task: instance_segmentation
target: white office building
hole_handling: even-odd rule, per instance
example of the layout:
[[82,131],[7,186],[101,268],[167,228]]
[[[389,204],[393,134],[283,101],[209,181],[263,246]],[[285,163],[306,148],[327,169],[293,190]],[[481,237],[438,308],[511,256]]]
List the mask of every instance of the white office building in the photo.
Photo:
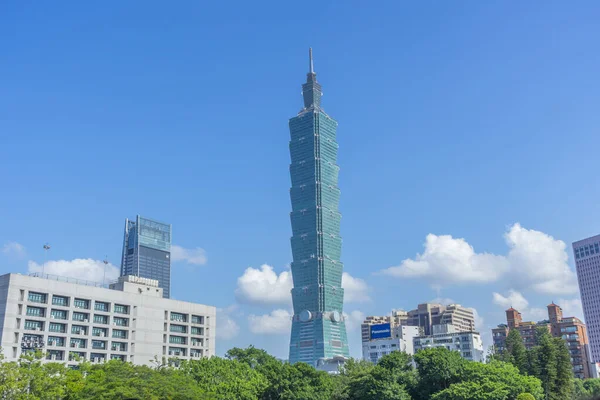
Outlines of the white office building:
[[388,322],[374,324],[362,324],[368,326],[368,337],[363,334],[362,351],[363,360],[369,361],[376,364],[382,357],[394,351],[402,351],[408,354],[414,354],[413,341],[414,337],[419,336],[419,327],[415,326],[394,326]]
[[483,362],[485,358],[484,353],[483,344],[479,332],[461,332],[451,325],[433,325],[434,335],[418,336],[414,338],[414,351],[417,352],[423,349],[437,347],[444,347],[450,350],[459,352],[462,358],[472,361]]
[[109,359],[119,359],[141,365],[152,365],[155,358],[161,360],[165,358],[196,359],[215,355],[215,329],[216,307],[163,298],[163,289],[158,286],[158,281],[134,276],[123,276],[108,288],[100,284],[50,275],[33,275],[7,274],[0,276],[0,344],[7,360],[17,360],[23,352],[39,349],[44,352],[46,360],[67,363],[74,366],[79,358],[99,363]]
[[600,361],[600,235],[588,238],[573,243],[573,249],[584,317],[587,328],[592,361],[596,363]]

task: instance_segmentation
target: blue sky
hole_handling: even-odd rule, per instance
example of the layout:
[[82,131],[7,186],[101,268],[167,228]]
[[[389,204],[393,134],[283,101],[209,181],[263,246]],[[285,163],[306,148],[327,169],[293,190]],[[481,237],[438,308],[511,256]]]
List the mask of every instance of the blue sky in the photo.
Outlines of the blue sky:
[[550,301],[564,301],[566,312],[581,314],[573,279],[571,242],[598,233],[599,190],[594,174],[599,143],[600,55],[596,52],[600,6],[594,2],[418,2],[325,2],[303,5],[286,2],[107,2],[95,4],[65,1],[58,3],[11,2],[0,5],[0,156],[0,272],[26,272],[44,262],[42,244],[52,243],[48,258],[59,272],[97,276],[99,263],[104,257],[119,266],[124,218],[141,214],[171,223],[179,255],[171,273],[174,298],[216,305],[221,310],[218,352],[252,343],[287,359],[287,266],[290,260],[288,119],[301,109],[300,87],[307,71],[307,48],[313,46],[317,76],[324,88],[324,109],[338,121],[343,251],[350,300],[344,305],[350,322],[351,354],[360,355],[360,335],[355,323],[364,315],[380,315],[439,297],[477,308],[483,332],[502,321],[505,304],[520,305],[525,317],[537,318]]

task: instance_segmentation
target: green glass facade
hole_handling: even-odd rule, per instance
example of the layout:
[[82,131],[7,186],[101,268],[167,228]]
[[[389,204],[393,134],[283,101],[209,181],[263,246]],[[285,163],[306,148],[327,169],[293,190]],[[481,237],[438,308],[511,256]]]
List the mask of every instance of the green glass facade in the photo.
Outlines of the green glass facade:
[[315,366],[319,359],[337,356],[349,356],[345,324],[342,312],[344,294],[341,284],[343,265],[340,260],[341,254],[340,220],[341,216],[338,210],[340,191],[338,187],[337,145],[336,138],[337,122],[321,109],[321,87],[312,68],[312,51],[310,57],[310,71],[307,75],[307,81],[303,86],[304,108],[289,121],[291,139],[289,144],[291,157],[290,172],[292,186],[290,190],[292,209],[290,216],[292,228],[291,244],[293,257],[291,267],[293,278],[292,298],[294,311],[290,344],[290,363],[305,362]]

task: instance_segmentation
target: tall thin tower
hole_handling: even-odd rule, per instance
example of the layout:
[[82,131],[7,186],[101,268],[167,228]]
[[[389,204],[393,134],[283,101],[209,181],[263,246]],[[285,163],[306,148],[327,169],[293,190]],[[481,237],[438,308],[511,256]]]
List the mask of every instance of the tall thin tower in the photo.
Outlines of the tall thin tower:
[[306,83],[302,85],[304,108],[289,123],[291,138],[289,146],[291,158],[290,173],[292,186],[290,192],[292,211],[290,215],[292,228],[291,244],[293,256],[291,267],[293,278],[292,296],[294,313],[292,323],[289,362],[305,362],[316,366],[319,359],[327,359],[337,356],[349,357],[345,323],[342,311],[344,291],[341,287],[342,274],[340,224],[341,215],[338,210],[340,191],[338,187],[337,145],[336,138],[337,122],[321,109],[321,86],[317,81],[313,66],[312,49],[309,49],[309,70]]

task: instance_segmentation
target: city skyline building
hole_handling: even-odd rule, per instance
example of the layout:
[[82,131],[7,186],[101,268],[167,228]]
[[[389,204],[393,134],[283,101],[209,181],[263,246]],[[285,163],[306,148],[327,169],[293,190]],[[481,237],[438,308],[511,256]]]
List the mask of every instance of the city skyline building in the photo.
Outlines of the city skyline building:
[[596,235],[576,242],[572,244],[581,299],[584,317],[587,327],[591,356],[593,362],[600,362],[600,235]]
[[393,351],[402,351],[411,354],[423,348],[444,346],[451,350],[459,351],[462,357],[471,360],[481,361],[483,352],[481,337],[475,330],[474,313],[472,309],[456,304],[443,305],[436,303],[421,303],[415,309],[408,311],[395,309],[389,316],[367,316],[361,325],[361,336],[363,348],[363,360],[375,363],[382,357]]
[[309,49],[309,69],[306,82],[302,87],[304,106],[297,115],[289,120],[290,138],[289,146],[291,159],[290,168],[291,187],[290,194],[292,209],[290,215],[292,231],[291,244],[293,260],[291,266],[293,281],[292,297],[293,311],[289,356],[290,363],[305,362],[315,367],[320,361],[349,356],[346,328],[343,313],[343,303],[344,291],[341,286],[342,274],[340,225],[341,215],[338,209],[340,194],[338,179],[339,168],[337,162],[338,145],[336,139],[337,122],[321,109],[321,86],[317,81],[313,66],[312,49]]
[[171,264],[171,225],[137,215],[135,221],[126,218],[123,245],[120,276],[136,276],[159,281],[159,287],[163,289],[163,297],[170,298]]

